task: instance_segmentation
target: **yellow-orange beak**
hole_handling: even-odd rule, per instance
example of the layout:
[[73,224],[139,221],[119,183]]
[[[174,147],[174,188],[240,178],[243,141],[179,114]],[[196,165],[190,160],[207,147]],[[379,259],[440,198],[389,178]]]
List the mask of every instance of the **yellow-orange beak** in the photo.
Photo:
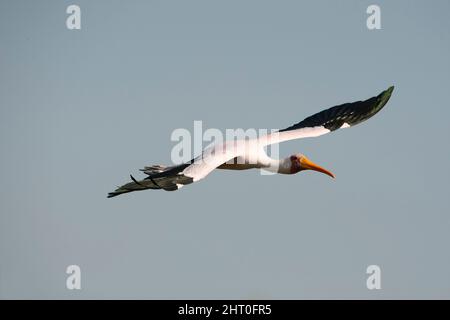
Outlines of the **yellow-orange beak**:
[[335,178],[334,174],[327,170],[317,165],[304,156],[303,156],[299,159],[301,166],[302,170],[312,170],[320,172],[325,174],[333,178]]

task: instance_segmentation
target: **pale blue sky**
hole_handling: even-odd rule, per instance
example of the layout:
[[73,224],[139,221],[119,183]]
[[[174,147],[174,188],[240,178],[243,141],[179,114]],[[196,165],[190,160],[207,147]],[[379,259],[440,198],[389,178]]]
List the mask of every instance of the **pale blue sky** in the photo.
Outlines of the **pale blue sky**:
[[[430,298],[450,298],[450,211],[448,188],[450,177],[449,125],[450,41],[449,1],[129,1],[0,1],[0,178],[0,298]],[[392,85],[397,86],[389,104],[377,115],[362,125],[318,138],[285,143],[281,147],[282,157],[300,151],[335,173],[337,180],[309,172],[291,176],[261,176],[257,171],[239,172],[220,171],[177,192],[148,191],[107,199],[106,194],[145,165],[170,162],[170,135],[175,128],[193,129],[193,120],[202,120],[206,128],[282,128],[333,105],[371,97]],[[76,32],[65,29],[66,7],[76,2],[82,9],[82,29]],[[382,9],[382,30],[370,31],[366,28],[366,6],[377,2]],[[82,291],[68,291],[65,287],[67,265],[76,264],[82,268]],[[366,290],[366,266],[377,263],[382,269],[382,291]]]

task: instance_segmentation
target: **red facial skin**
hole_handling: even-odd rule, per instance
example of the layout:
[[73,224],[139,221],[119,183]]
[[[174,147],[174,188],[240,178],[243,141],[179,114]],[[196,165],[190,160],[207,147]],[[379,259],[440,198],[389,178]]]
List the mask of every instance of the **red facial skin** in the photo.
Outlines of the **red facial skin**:
[[291,166],[290,170],[291,174],[294,174],[299,172],[300,170],[301,172],[301,166],[299,158],[295,156],[291,156],[290,158],[291,162]]

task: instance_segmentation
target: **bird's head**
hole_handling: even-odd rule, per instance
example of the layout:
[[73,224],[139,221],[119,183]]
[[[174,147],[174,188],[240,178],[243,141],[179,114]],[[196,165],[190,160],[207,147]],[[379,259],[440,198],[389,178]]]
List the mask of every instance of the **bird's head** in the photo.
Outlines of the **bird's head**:
[[295,154],[297,155],[293,155],[290,157],[291,165],[290,172],[293,174],[305,170],[312,170],[320,172],[325,174],[333,178],[335,178],[334,174],[327,170],[317,165],[310,160],[305,156],[301,154]]

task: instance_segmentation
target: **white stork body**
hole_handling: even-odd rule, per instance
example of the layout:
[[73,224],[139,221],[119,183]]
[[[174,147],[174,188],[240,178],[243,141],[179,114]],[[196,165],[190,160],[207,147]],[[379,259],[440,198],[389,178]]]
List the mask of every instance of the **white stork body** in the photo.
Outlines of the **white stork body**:
[[204,150],[201,155],[187,163],[168,167],[157,165],[146,167],[141,170],[148,176],[139,182],[131,176],[132,182],[128,183],[109,193],[107,197],[112,197],[129,192],[148,189],[163,189],[169,191],[177,190],[182,186],[202,179],[215,169],[241,170],[257,168],[280,174],[293,174],[303,170],[314,170],[335,177],[332,173],[315,164],[303,155],[297,153],[285,159],[274,159],[268,156],[264,149],[268,145],[296,139],[319,136],[341,128],[348,128],[366,120],[381,110],[389,99],[395,87],[391,87],[378,95],[367,100],[339,105],[320,112],[288,128],[255,139],[228,141],[222,144],[215,145]]

